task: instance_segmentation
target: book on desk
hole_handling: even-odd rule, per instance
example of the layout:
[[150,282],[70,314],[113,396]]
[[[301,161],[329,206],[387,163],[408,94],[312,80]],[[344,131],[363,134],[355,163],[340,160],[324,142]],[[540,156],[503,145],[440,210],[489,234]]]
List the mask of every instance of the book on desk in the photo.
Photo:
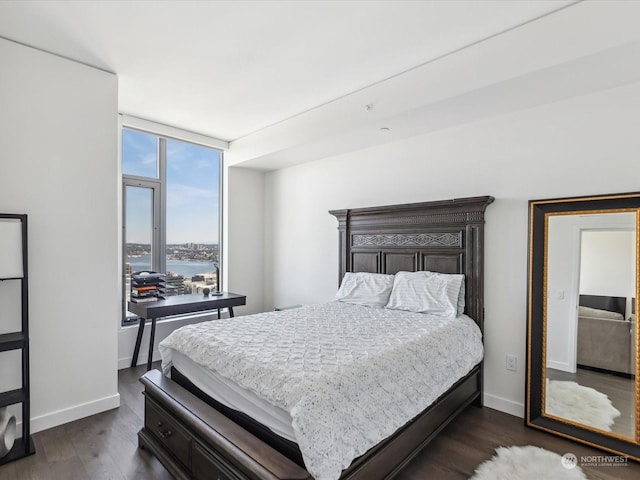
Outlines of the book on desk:
[[141,271],[139,272],[134,272],[131,277],[130,301],[136,303],[144,303],[153,302],[166,297],[166,274],[149,271]]

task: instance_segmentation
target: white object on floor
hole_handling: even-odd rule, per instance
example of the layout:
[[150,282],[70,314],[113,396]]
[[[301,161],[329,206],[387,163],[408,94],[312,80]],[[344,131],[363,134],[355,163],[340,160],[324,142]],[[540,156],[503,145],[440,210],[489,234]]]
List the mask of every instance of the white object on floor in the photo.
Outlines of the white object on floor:
[[6,407],[0,407],[0,458],[6,456],[11,450],[14,444],[16,431],[16,421],[15,417],[9,413]]
[[543,479],[556,480],[588,480],[580,467],[576,463],[576,456],[569,453],[563,456],[536,446],[526,446],[522,447],[514,446],[512,447],[500,447],[496,449],[496,455],[491,459],[481,464],[476,470],[470,480],[539,480]]
[[583,386],[571,381],[547,380],[545,413],[605,431],[610,431],[615,419],[622,414],[613,405],[607,395],[592,388]]

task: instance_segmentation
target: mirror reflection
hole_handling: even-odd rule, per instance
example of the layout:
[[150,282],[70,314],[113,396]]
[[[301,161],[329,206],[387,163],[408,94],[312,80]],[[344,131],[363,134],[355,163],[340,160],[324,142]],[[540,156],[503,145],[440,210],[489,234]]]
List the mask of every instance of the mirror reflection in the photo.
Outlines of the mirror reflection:
[[545,313],[546,311],[546,357],[544,363],[544,414],[556,417],[591,428],[634,439],[635,435],[635,312],[637,232],[635,210],[611,213],[566,212],[548,214],[547,222]]

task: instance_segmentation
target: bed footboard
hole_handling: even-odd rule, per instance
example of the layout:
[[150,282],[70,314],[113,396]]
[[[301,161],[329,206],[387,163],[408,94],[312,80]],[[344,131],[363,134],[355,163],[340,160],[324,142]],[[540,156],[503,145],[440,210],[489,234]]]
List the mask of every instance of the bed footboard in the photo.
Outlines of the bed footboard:
[[139,446],[152,452],[176,479],[262,480],[302,480],[311,478],[308,472],[246,431],[163,375],[157,369],[146,373],[141,380],[145,387],[145,424],[138,434]]
[[[146,373],[140,380],[145,385],[145,423],[138,435],[140,448],[149,449],[176,479],[220,480],[312,480],[311,475],[303,468],[247,431],[179,385],[155,369]],[[438,433],[466,407],[480,397],[480,367],[478,366],[421,414],[395,434],[356,460],[340,477],[344,480],[371,480],[391,478],[431,441]]]

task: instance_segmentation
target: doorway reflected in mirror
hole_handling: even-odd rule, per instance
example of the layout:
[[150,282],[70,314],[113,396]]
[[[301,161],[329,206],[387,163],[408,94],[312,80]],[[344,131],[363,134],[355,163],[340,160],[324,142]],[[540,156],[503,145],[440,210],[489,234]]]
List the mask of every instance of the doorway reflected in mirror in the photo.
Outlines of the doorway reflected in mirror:
[[636,233],[636,211],[631,212],[601,213],[580,212],[550,215],[548,219],[546,312],[547,316],[545,407],[546,414],[631,438],[635,438],[635,351],[634,347],[635,321],[631,306],[635,297]]
[[640,388],[637,381],[640,334],[636,329],[635,314],[638,298],[639,258],[640,193],[623,194],[530,201],[528,348],[526,425],[571,438],[640,460]]

